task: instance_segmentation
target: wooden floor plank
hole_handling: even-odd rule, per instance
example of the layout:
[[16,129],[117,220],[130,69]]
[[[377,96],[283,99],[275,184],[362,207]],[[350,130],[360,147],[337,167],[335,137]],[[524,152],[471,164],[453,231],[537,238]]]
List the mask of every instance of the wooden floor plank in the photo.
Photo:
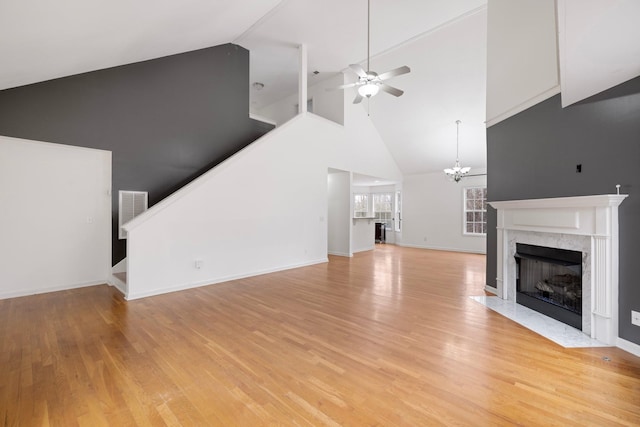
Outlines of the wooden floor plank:
[[410,426],[425,425],[481,425],[640,426],[640,359],[617,348],[565,349],[469,299],[470,295],[483,295],[485,256],[377,245],[376,250],[358,254],[352,258],[332,257],[328,263],[127,302],[113,287],[99,286],[0,301],[0,426],[160,425],[219,425],[223,426],[292,425]]

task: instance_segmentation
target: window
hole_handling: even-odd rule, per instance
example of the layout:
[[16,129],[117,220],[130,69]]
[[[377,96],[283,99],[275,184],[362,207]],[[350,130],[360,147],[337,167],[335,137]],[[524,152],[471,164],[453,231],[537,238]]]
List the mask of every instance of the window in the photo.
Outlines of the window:
[[393,193],[373,193],[373,210],[375,215],[375,219],[386,224],[387,228],[391,226],[391,222],[393,218]]
[[368,213],[369,199],[368,194],[360,194],[356,193],[354,196],[354,217],[366,217]]
[[395,207],[395,231],[400,233],[401,229],[401,192],[397,190],[396,194]]
[[486,235],[486,187],[473,187],[464,189],[464,211],[463,215],[464,219],[464,234],[473,235]]

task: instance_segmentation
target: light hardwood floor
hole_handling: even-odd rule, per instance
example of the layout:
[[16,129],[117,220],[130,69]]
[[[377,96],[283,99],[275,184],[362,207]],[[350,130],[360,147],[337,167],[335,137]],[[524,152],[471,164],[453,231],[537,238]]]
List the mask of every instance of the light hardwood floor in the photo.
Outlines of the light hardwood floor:
[[358,254],[352,259],[332,257],[329,263],[128,302],[114,288],[100,286],[0,301],[0,426],[198,425],[243,426],[278,425],[422,426],[443,425],[495,426],[508,425],[579,426],[640,425],[640,359],[617,348],[565,349],[472,301],[468,296],[484,294],[484,256],[379,245],[375,251]]

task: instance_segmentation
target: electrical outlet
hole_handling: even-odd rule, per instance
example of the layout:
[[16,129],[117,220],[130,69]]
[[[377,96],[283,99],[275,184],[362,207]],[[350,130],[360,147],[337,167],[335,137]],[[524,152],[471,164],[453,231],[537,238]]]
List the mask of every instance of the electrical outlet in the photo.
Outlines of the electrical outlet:
[[640,326],[640,312],[631,310],[631,323],[637,326]]
[[201,269],[202,267],[203,260],[201,259],[196,259],[195,262],[195,268],[197,269]]

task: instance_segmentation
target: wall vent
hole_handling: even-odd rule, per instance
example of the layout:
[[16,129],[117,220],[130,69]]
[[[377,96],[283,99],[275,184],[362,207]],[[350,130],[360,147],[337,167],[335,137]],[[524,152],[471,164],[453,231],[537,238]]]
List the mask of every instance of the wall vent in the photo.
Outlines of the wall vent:
[[148,192],[132,191],[119,191],[119,239],[127,239],[127,232],[122,226],[143,212],[147,210],[148,204]]

